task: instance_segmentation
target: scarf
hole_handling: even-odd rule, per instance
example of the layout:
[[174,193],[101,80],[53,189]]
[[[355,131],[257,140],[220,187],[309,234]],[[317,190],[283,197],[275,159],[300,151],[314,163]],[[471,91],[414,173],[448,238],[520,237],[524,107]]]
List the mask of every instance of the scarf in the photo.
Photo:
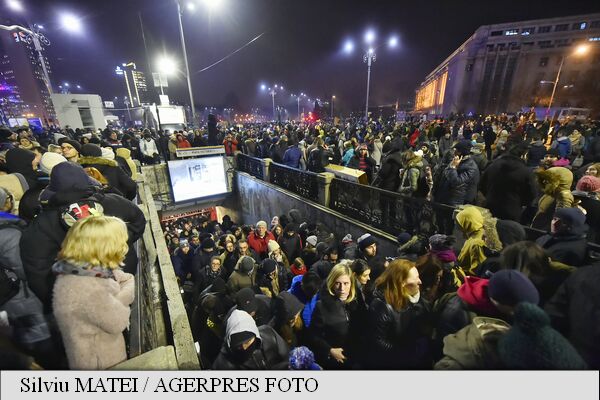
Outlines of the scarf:
[[112,270],[108,268],[101,266],[92,266],[87,263],[78,264],[74,263],[64,260],[58,260],[52,267],[52,271],[57,275],[69,275],[86,276],[109,279],[114,279],[114,275]]

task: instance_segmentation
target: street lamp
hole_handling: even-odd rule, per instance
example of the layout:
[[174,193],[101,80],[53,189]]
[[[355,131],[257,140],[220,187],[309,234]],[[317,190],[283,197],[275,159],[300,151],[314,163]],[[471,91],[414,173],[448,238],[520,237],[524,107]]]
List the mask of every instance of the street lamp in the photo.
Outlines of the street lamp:
[[[551,96],[546,113],[546,119],[549,114],[554,98],[556,90],[560,77],[563,65],[566,58],[574,55],[579,56],[585,55],[589,50],[589,45],[582,44],[577,47],[573,53],[562,56],[558,71],[557,72],[556,78],[554,82]],[[550,124],[548,134],[551,132],[554,115],[552,115],[550,120]]]
[[21,2],[17,0],[7,0],[6,3],[7,7],[11,10],[17,12],[21,12],[25,9],[24,8]]
[[[365,105],[365,120],[368,120],[369,92],[370,94],[370,79],[372,63],[376,61],[376,49],[380,46],[375,46],[376,34],[373,29],[369,29],[364,36],[364,41],[367,47],[363,56],[363,60],[367,65],[367,81]],[[348,54],[352,53],[354,49],[353,41],[347,40],[344,46],[344,52]],[[388,39],[388,48],[395,48],[398,44],[398,37],[393,36]]]
[[60,19],[61,25],[64,29],[70,32],[79,33],[82,31],[82,25],[81,20],[72,14],[66,13],[61,15]]

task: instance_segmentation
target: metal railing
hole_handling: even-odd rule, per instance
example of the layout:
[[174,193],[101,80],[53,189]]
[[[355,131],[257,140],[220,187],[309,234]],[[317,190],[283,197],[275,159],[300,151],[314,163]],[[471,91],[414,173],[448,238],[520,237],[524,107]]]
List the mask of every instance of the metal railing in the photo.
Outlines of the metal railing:
[[275,163],[271,163],[269,166],[269,179],[271,183],[304,197],[313,201],[318,201],[319,187],[318,174],[312,172],[304,171],[284,165]]
[[237,169],[240,171],[245,172],[259,179],[264,180],[263,164],[261,159],[253,157],[240,153],[238,153],[237,158]]

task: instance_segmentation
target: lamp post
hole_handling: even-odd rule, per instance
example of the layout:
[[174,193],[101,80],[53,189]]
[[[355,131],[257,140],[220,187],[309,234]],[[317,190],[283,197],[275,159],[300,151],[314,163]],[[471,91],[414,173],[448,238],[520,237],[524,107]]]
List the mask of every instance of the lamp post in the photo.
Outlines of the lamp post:
[[[546,113],[546,117],[549,115],[556,91],[557,86],[559,81],[563,65],[566,58],[574,55],[579,56],[586,54],[589,50],[589,45],[583,44],[577,47],[573,53],[562,56],[558,71],[555,79],[553,84],[553,88],[551,96]],[[552,124],[554,119],[554,115],[553,113],[550,119],[550,124],[548,132],[548,135],[550,135],[552,128]]]
[[180,39],[183,52],[185,69],[190,100],[191,111],[192,117],[192,122],[195,123],[196,119],[196,115],[195,110],[193,96],[191,81],[189,70],[188,60],[185,42],[184,32],[183,28],[182,19],[182,13],[181,2],[180,0],[176,0],[179,26]]
[[333,121],[334,118],[334,101],[336,97],[335,95],[332,95],[331,100],[331,117]]

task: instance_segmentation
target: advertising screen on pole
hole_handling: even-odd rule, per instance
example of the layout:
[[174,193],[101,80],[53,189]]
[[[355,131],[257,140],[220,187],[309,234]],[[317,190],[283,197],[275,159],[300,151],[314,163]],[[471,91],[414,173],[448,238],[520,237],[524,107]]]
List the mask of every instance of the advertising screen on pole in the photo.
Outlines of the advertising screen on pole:
[[228,187],[223,158],[222,156],[214,156],[172,161],[168,161],[168,168],[173,195],[175,203],[207,197],[228,192]]

